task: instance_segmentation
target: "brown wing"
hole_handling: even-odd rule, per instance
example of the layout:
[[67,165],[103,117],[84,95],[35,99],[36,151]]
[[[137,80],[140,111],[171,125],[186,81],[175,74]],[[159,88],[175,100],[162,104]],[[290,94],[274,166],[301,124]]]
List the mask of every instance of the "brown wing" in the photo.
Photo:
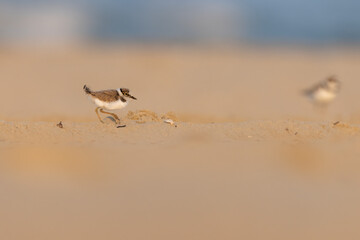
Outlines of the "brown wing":
[[121,97],[117,91],[115,90],[104,90],[102,91],[92,92],[91,95],[97,98],[102,101],[106,102],[110,102],[119,100]]
[[327,88],[327,81],[329,80],[325,80],[321,82],[320,82],[305,90],[304,91],[305,95],[313,94],[316,91],[322,88]]

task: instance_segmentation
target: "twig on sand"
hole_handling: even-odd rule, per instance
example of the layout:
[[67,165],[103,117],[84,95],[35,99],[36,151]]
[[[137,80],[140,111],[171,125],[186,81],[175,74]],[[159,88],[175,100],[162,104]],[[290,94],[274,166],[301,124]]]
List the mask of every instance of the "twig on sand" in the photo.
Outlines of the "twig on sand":
[[333,123],[333,126],[335,126],[339,124],[340,122],[341,121],[336,121],[338,122]]

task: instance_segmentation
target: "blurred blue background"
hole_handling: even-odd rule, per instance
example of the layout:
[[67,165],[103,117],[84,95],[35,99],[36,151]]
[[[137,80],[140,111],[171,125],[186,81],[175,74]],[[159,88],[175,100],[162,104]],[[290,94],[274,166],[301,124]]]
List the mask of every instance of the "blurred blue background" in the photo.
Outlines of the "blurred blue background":
[[0,41],[4,44],[54,44],[94,42],[139,42],[172,43],[200,43],[241,44],[248,43],[271,44],[356,44],[360,42],[360,1],[355,0],[239,0],[106,0],[40,1],[2,0],[0,4]]

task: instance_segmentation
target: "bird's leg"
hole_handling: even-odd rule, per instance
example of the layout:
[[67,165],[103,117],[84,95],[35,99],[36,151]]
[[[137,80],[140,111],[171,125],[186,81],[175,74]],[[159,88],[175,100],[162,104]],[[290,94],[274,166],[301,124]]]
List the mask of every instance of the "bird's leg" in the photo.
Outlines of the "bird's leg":
[[100,109],[100,113],[101,112],[105,114],[108,114],[114,117],[115,121],[117,121],[117,123],[120,123],[120,119],[116,114],[104,111],[103,109]]
[[104,123],[103,120],[102,120],[100,115],[98,111],[100,109],[101,112],[101,108],[99,107],[98,106],[95,110],[96,113],[101,123]]

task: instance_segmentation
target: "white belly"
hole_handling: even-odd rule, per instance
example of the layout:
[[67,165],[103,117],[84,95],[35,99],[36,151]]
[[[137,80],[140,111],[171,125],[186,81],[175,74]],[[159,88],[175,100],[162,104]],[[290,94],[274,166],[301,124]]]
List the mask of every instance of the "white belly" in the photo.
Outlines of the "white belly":
[[328,103],[332,101],[336,97],[336,93],[334,93],[334,92],[322,89],[318,89],[318,90],[314,92],[313,97],[314,100],[320,103]]
[[103,108],[107,110],[114,110],[121,109],[127,106],[128,102],[123,102],[120,100],[119,100],[115,102],[104,102],[98,99],[92,98],[92,99],[97,106]]

